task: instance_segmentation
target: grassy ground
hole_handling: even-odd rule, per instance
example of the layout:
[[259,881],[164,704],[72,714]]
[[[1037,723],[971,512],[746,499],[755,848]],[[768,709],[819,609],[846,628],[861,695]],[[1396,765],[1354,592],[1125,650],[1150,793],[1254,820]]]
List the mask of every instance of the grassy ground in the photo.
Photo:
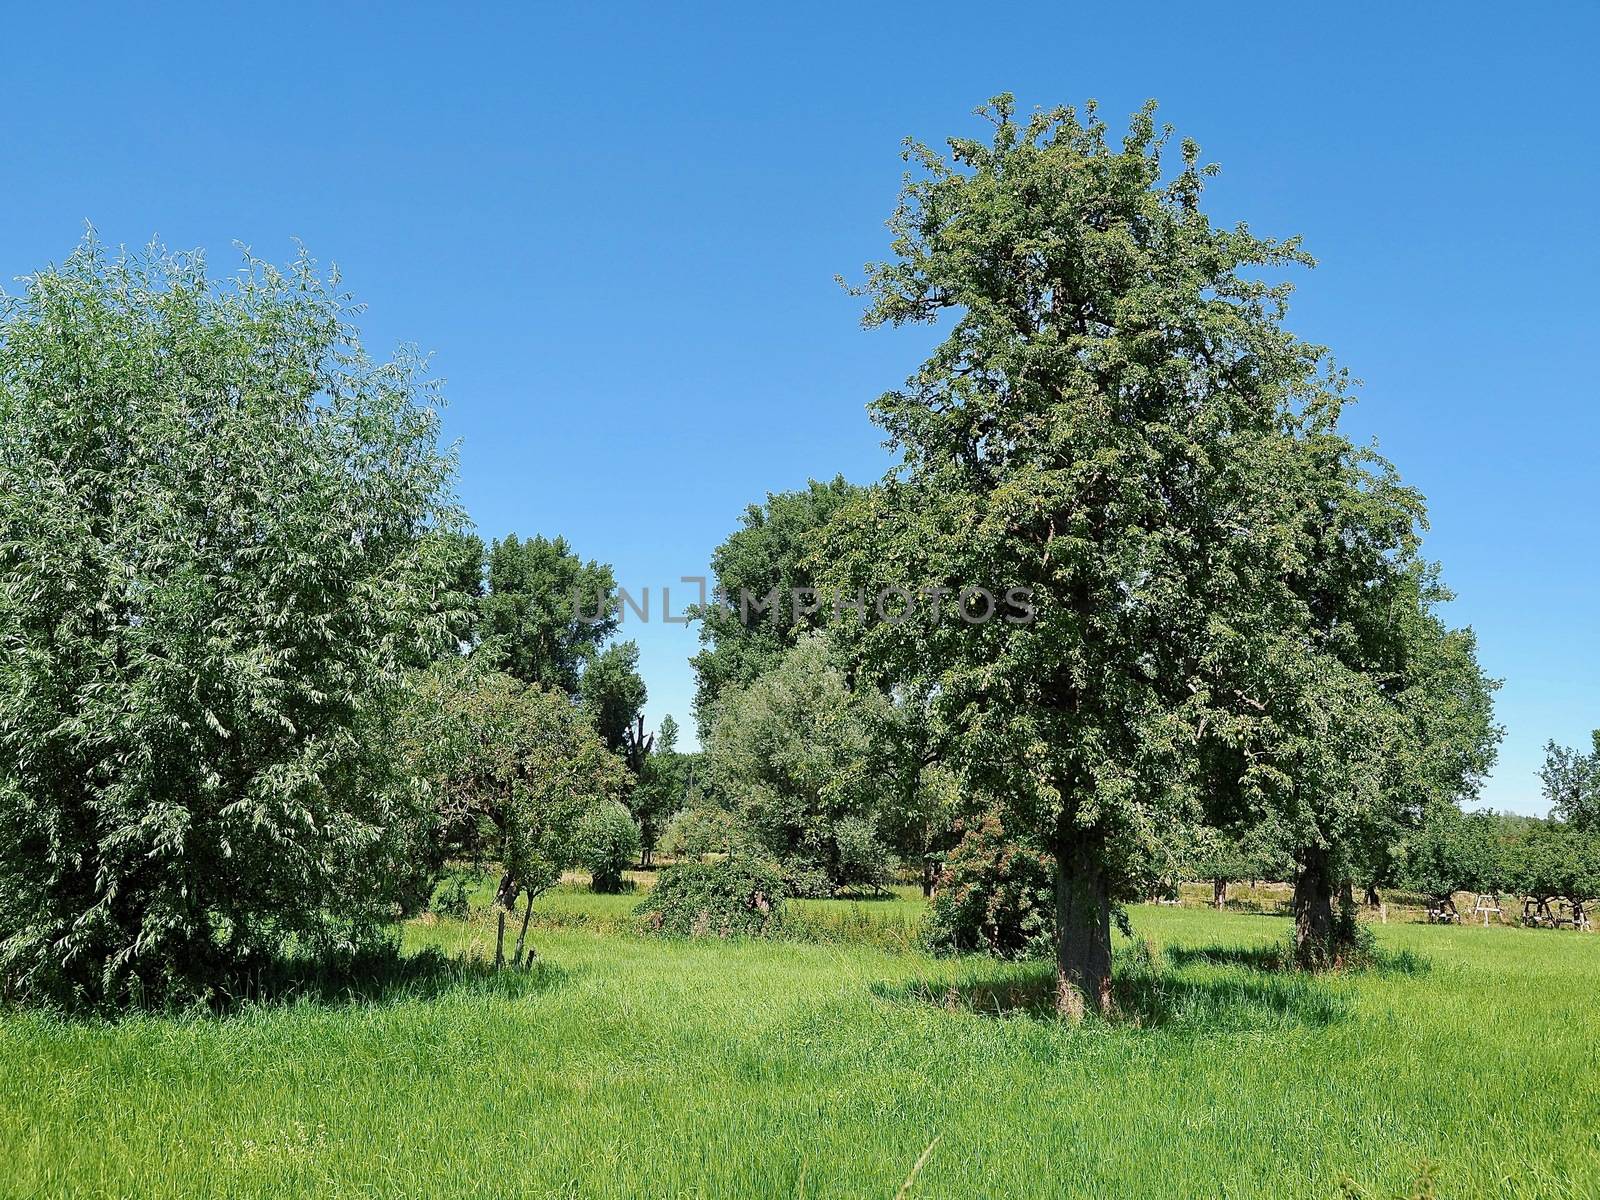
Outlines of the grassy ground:
[[[895,1197],[927,1146],[935,1144],[906,1196],[971,1197],[1590,1197],[1600,1194],[1600,937],[1524,930],[1389,926],[1378,931],[1383,948],[1413,956],[1406,968],[1315,980],[1263,969],[1260,950],[1284,937],[1282,919],[1166,907],[1134,910],[1137,933],[1160,947],[1153,966],[1122,942],[1124,1021],[1071,1029],[1040,1012],[1049,978],[1037,970],[976,961],[944,962],[847,941],[709,944],[648,940],[619,931],[632,900],[563,892],[542,900],[541,968],[524,976],[457,970],[358,1003],[302,1000],[219,1018],[135,1018],[112,1024],[11,1014],[0,1019],[0,1195],[23,1196]],[[411,943],[481,953],[493,937],[487,924],[440,921],[408,928]],[[873,904],[816,907],[858,921],[911,919],[919,902],[903,897]]]

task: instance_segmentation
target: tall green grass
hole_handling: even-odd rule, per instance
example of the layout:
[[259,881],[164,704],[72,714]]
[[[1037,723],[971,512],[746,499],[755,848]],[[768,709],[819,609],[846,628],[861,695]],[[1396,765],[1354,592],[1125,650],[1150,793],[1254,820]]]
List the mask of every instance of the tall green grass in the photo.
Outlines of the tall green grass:
[[[1600,937],[1516,930],[1391,926],[1377,931],[1391,969],[1314,979],[1271,968],[1284,920],[1172,908],[1134,910],[1139,945],[1119,939],[1121,1019],[1072,1029],[1048,1015],[1048,970],[973,960],[947,961],[844,939],[872,920],[890,928],[915,916],[915,900],[800,907],[835,932],[835,940],[697,944],[622,933],[635,897],[595,897],[569,890],[545,898],[539,965],[532,973],[422,972],[351,1000],[328,995],[247,1007],[229,1016],[80,1021],[26,1014],[0,1016],[0,1194],[11,1196],[895,1197],[923,1152],[938,1138],[907,1194],[925,1197],[1278,1197],[1393,1196],[1574,1198],[1600,1195]],[[409,946],[458,956],[492,948],[487,923],[440,921],[408,928]]]

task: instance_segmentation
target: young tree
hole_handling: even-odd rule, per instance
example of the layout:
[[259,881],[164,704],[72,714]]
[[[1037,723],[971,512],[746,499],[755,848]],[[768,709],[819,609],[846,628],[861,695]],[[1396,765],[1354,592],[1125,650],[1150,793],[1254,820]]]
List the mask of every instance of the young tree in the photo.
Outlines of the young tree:
[[1333,387],[1319,376],[1319,352],[1279,328],[1287,289],[1259,281],[1259,271],[1308,260],[1295,244],[1212,227],[1199,205],[1205,175],[1193,144],[1184,143],[1181,168],[1164,180],[1163,144],[1147,106],[1117,146],[1094,114],[1058,108],[1018,121],[1009,96],[984,108],[995,129],[988,143],[952,138],[950,161],[916,144],[906,152],[917,168],[892,219],[894,260],[869,268],[867,324],[933,321],[951,313],[948,335],[903,389],[877,400],[873,413],[905,455],[902,469],[857,501],[830,554],[830,573],[846,586],[894,585],[955,598],[966,588],[1031,589],[1031,617],[974,624],[946,618],[881,624],[869,642],[870,654],[899,672],[934,676],[935,717],[949,733],[956,767],[986,792],[1005,798],[1008,821],[1046,850],[1056,867],[1058,1004],[1069,1017],[1110,1006],[1110,924],[1117,901],[1134,895],[1154,839],[1194,808],[1193,747],[1224,703],[1210,683],[1258,609],[1282,606],[1280,575],[1300,550],[1284,514],[1293,510],[1292,456],[1284,443],[1285,407]]
[[415,797],[385,751],[403,668],[438,652],[451,621],[437,600],[447,586],[426,535],[459,519],[448,494],[454,464],[438,447],[432,393],[414,356],[375,364],[360,349],[349,303],[304,255],[284,271],[253,259],[224,284],[207,277],[202,259],[155,250],[111,257],[91,238],[61,266],[30,277],[20,295],[0,299],[0,740],[0,991],[13,997],[88,1003],[205,996],[247,962],[292,944],[348,948],[370,939],[408,902]]
[[640,849],[640,827],[622,803],[613,802],[592,807],[579,823],[576,839],[576,861],[590,872],[592,890],[599,893],[617,893],[624,889],[624,873]]
[[889,854],[876,835],[877,809],[889,775],[881,757],[882,739],[877,732],[887,718],[885,702],[875,688],[851,691],[823,636],[814,634],[793,647],[775,667],[745,687],[729,690],[719,705],[706,747],[708,768],[750,830],[770,855],[788,867],[820,870],[835,888],[859,881],[869,858],[885,864]]
[[522,964],[533,900],[560,880],[561,872],[578,861],[587,817],[596,810],[617,805],[627,774],[621,762],[607,750],[581,712],[564,693],[533,685],[462,659],[441,663],[416,677],[401,741],[402,755],[410,770],[427,784],[437,813],[434,864],[454,859],[498,865],[496,966],[503,965],[506,917],[522,899],[525,906],[511,963]]

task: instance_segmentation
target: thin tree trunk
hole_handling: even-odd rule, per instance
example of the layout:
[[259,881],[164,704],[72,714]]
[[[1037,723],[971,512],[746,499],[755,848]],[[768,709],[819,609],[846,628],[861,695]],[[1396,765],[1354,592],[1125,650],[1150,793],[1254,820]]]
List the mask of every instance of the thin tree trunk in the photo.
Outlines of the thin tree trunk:
[[497,910],[497,934],[495,958],[494,963],[497,971],[504,965],[504,956],[503,951],[505,928],[505,922],[506,910],[502,907]]
[[1312,845],[1302,851],[1293,894],[1296,956],[1302,966],[1316,968],[1330,965],[1335,957],[1333,899],[1334,885],[1327,850]]
[[[529,890],[526,897],[524,913],[515,949],[513,964],[520,967],[523,963],[523,955],[527,932],[531,916],[531,907],[534,899],[533,892]],[[529,947],[529,963],[535,956],[531,947]]]
[[1074,831],[1057,850],[1055,883],[1057,970],[1057,1011],[1072,1022],[1081,1021],[1090,1009],[1106,1016],[1112,1007],[1111,978],[1110,903],[1107,882],[1097,852],[1099,845],[1093,836]]
[[1227,881],[1219,878],[1213,880],[1213,907],[1219,911],[1225,910],[1226,905]]

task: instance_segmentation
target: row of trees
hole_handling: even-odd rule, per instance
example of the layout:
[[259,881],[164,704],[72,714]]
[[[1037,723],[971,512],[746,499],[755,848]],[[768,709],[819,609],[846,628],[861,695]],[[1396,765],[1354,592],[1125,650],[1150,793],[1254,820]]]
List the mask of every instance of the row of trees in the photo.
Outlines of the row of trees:
[[[1145,108],[1116,143],[1096,114],[1062,107],[1021,119],[1006,96],[981,110],[993,126],[989,140],[951,139],[948,154],[910,145],[912,171],[891,221],[892,258],[867,269],[867,325],[937,322],[946,336],[908,382],[871,406],[903,460],[875,487],[817,484],[753,510],[713,560],[723,589],[813,588],[855,596],[897,587],[919,597],[955,597],[971,585],[1030,592],[1032,621],[876,620],[826,605],[794,622],[727,608],[705,615],[697,708],[712,776],[731,805],[756,804],[750,819],[769,849],[843,874],[839,829],[866,827],[934,849],[951,825],[940,798],[994,811],[1005,831],[1052,864],[1059,1008],[1069,1016],[1110,1006],[1110,930],[1120,902],[1142,895],[1199,843],[1280,847],[1293,869],[1298,956],[1309,966],[1341,961],[1353,930],[1337,913],[1343,892],[1393,875],[1398,850],[1433,808],[1470,798],[1494,759],[1499,732],[1471,630],[1450,628],[1439,613],[1449,594],[1420,550],[1425,504],[1385,459],[1339,432],[1350,384],[1326,353],[1282,327],[1289,287],[1268,278],[1282,267],[1311,263],[1299,244],[1212,225],[1200,203],[1209,168],[1188,141],[1169,172],[1169,136]],[[795,710],[791,736],[775,736],[770,713]],[[799,812],[827,814],[807,829]]]

